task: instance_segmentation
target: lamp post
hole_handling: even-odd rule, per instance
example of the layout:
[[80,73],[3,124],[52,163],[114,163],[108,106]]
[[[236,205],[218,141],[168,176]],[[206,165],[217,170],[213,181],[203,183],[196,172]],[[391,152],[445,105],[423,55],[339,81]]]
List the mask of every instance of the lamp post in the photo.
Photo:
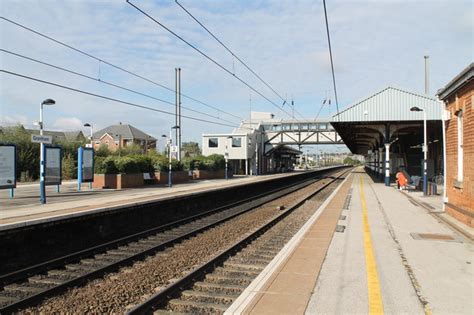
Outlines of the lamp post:
[[171,153],[172,143],[172,133],[173,129],[177,129],[176,130],[180,128],[179,126],[174,126],[170,128],[169,142],[169,170],[168,183],[168,187],[171,188],[172,186],[172,157]]
[[424,136],[423,151],[424,155],[423,164],[423,195],[426,196],[427,194],[427,157],[428,153],[427,134],[427,118],[426,111],[424,108],[416,107],[417,106],[410,108],[410,111],[419,112],[423,112],[424,132]]
[[90,140],[91,148],[93,148],[93,125],[89,123],[86,123],[82,126],[87,127],[91,128],[90,129]]
[[[47,203],[46,202],[45,177],[45,160],[44,162],[45,154],[45,150],[44,143],[40,143],[40,202],[43,204]],[[44,124],[43,119],[43,106],[46,105],[54,105],[55,103],[56,102],[52,99],[46,99],[41,103],[40,108],[40,119],[39,123],[40,129],[40,135],[43,135]]]
[[228,154],[229,156],[228,149],[228,140],[233,138],[232,136],[228,136],[226,139],[225,152],[225,178],[227,181],[228,177]]
[[[167,151],[166,153],[167,147],[167,143],[165,143],[164,152],[166,155]],[[163,135],[165,134],[161,135],[161,137],[165,139],[168,138],[167,135]],[[159,148],[158,149],[159,151]]]

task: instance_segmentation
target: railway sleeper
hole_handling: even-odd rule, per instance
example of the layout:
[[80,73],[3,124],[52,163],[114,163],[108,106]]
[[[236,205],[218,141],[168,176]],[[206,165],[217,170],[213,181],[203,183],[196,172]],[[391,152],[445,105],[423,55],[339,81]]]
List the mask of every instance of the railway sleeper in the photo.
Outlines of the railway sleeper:
[[57,278],[48,276],[38,275],[39,276],[35,276],[28,278],[28,282],[34,284],[43,284],[56,286],[57,285],[64,283],[65,281],[62,279]]
[[255,270],[244,269],[224,268],[220,267],[215,269],[213,273],[224,275],[228,275],[230,276],[237,277],[242,275],[251,277],[255,277],[259,275],[260,272]]
[[263,270],[266,265],[253,264],[245,263],[241,263],[234,260],[231,260],[224,262],[223,266],[226,268],[228,267],[237,269],[243,269],[256,270],[260,272],[262,270]]
[[233,261],[240,264],[244,264],[255,265],[261,267],[265,267],[271,261],[267,259],[261,259],[253,257],[237,257],[239,258],[234,258]]
[[108,255],[115,256],[119,258],[125,258],[130,256],[136,253],[135,251],[119,250],[110,250],[105,253]]
[[75,263],[77,264],[69,264],[65,265],[66,270],[70,270],[71,271],[86,274],[84,273],[90,272],[93,268],[92,269],[90,264]]
[[251,283],[254,278],[246,276],[248,277],[243,276],[237,277],[233,277],[226,275],[210,274],[206,275],[206,276],[204,281],[207,282],[219,284],[229,284],[242,285],[246,286]]
[[208,292],[224,292],[227,294],[240,294],[247,285],[239,284],[219,284],[200,281],[195,283],[194,284],[192,288],[192,289],[197,291]]
[[247,256],[245,257],[251,260],[253,259],[262,260],[266,260],[270,261],[275,257],[276,253],[269,253],[265,251],[266,252],[256,253]]
[[207,302],[182,301],[184,300],[173,299],[169,301],[168,305],[173,311],[184,312],[189,312],[195,314],[208,314],[210,313],[214,314],[216,313],[223,314],[228,307],[224,305],[205,303]]
[[1,291],[0,294],[0,306],[4,306],[12,304],[20,300],[20,298],[13,296],[3,295]]
[[84,268],[93,267],[103,267],[109,264],[111,262],[109,261],[98,259],[93,258],[90,258],[86,259],[82,259],[79,263],[87,267]]
[[56,269],[48,271],[48,276],[51,276],[61,278],[69,279],[79,277],[83,275],[84,273],[74,271],[70,270],[59,269]]
[[27,283],[23,283],[21,284],[11,284],[4,287],[3,289],[5,292],[16,293],[24,293],[29,295],[38,293],[51,286],[36,285],[32,285]]
[[231,294],[220,293],[214,292],[206,292],[200,291],[186,290],[181,293],[181,300],[201,302],[205,302],[215,304],[221,304],[228,305],[232,303],[239,295],[237,293]]

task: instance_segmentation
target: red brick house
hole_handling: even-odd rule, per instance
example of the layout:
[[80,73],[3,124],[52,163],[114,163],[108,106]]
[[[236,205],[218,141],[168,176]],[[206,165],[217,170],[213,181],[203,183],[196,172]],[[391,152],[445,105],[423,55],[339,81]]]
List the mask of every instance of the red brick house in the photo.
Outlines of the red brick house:
[[474,227],[474,63],[473,62],[444,87],[438,91],[438,96],[444,103],[448,113],[446,123],[446,193],[445,208],[448,213],[460,221],[469,226]]
[[145,153],[151,150],[156,150],[156,145],[157,139],[134,127],[132,125],[119,123],[118,125],[112,125],[98,131],[93,134],[93,145],[95,150],[96,150],[103,145],[113,152],[120,148],[124,148],[133,144],[139,145]]

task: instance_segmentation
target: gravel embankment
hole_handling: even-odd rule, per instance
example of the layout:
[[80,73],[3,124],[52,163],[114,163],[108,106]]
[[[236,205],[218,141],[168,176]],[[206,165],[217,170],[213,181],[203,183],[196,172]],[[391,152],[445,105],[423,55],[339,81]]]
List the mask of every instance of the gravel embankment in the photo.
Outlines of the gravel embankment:
[[202,263],[237,240],[248,234],[272,218],[277,214],[276,207],[281,205],[287,207],[313,190],[329,180],[325,179],[321,181],[292,194],[273,201],[266,205],[229,221],[210,230],[200,234],[175,246],[128,267],[123,268],[116,272],[90,282],[84,286],[71,289],[62,295],[45,300],[39,307],[24,310],[24,313],[108,313],[123,313],[126,308],[139,303],[147,297],[151,295],[170,282],[195,266]]

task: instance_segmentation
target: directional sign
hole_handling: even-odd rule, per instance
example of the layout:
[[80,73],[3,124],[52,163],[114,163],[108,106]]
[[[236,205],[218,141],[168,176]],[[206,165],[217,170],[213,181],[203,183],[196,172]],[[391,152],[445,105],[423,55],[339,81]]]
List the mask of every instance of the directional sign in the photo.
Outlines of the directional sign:
[[33,135],[35,134],[31,135],[31,142],[34,143],[42,143],[51,144],[53,139],[52,140],[52,136],[38,135]]

